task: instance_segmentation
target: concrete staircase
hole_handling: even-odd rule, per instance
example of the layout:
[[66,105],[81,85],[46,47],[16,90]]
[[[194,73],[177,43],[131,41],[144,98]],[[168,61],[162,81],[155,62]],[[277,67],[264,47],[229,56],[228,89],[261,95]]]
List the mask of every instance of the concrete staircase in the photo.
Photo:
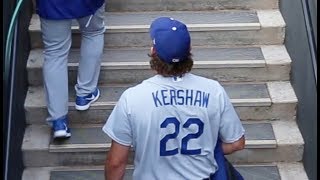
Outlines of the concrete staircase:
[[[290,83],[291,60],[283,43],[285,35],[285,23],[279,10],[277,0],[133,0],[107,0],[106,17],[107,30],[105,34],[105,49],[103,57],[99,86],[101,90],[101,97],[88,111],[79,112],[74,109],[75,92],[73,87],[75,83],[79,56],[80,36],[76,22],[72,28],[72,49],[69,56],[69,81],[70,85],[69,102],[69,115],[72,131],[72,138],[63,141],[53,140],[50,129],[45,123],[47,113],[42,82],[42,44],[39,19],[37,15],[33,16],[29,28],[32,46],[27,66],[28,70],[29,89],[25,103],[25,107],[28,125],[25,134],[22,149],[26,168],[23,175],[23,180],[50,180],[89,179],[100,180],[104,179],[103,169],[106,153],[110,147],[111,139],[102,132],[101,128],[121,94],[125,89],[136,84],[153,75],[149,67],[147,54],[151,45],[148,30],[151,21],[158,16],[170,16],[186,23],[191,33],[195,64],[192,73],[218,80],[223,84],[243,123],[246,130],[246,146],[244,150],[228,156],[228,158],[244,176],[246,180],[258,180],[262,179],[275,180],[304,180],[308,179],[301,162],[302,158],[304,142],[299,130],[295,121],[297,99]],[[133,171],[133,153],[132,151],[126,173],[125,179],[130,179]]]

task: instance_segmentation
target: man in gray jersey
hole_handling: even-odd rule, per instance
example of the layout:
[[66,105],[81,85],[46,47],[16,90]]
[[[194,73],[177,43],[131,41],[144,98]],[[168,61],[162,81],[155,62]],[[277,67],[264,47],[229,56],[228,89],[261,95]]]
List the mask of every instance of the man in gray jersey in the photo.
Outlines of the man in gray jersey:
[[150,55],[150,67],[158,74],[129,89],[123,93],[103,128],[103,130],[113,141],[106,160],[105,169],[105,176],[109,179],[123,179],[131,145],[135,151],[133,179],[139,180],[162,179],[166,180],[205,179],[223,179],[214,176],[222,167],[217,160],[215,153],[216,143],[222,141],[221,147],[224,154],[229,154],[244,148],[245,141],[244,136],[244,129],[223,87],[216,81],[195,75],[190,73],[193,65],[190,36],[186,25],[172,18],[162,17],[154,20],[150,27],[150,33],[153,44]]

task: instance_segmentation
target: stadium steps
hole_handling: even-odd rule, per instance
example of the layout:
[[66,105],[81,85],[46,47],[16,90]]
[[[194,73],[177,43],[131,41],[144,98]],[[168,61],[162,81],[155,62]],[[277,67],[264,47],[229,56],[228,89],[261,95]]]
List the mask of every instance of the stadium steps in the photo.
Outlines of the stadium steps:
[[[282,44],[284,40],[284,35],[285,23],[279,10],[225,10],[221,11],[169,11],[147,12],[105,12],[106,27],[105,36],[105,47],[150,47],[149,27],[153,19],[162,16],[167,16],[175,18],[185,22],[190,32],[193,46],[226,45],[267,45]],[[40,28],[40,21],[38,15],[33,15],[29,28],[32,48],[40,48],[43,46]],[[72,47],[79,48],[81,43],[81,36],[76,21],[72,27]]]
[[[194,66],[191,72],[196,74],[220,81],[227,82],[250,82],[254,81],[258,82],[275,81],[288,81],[290,78],[289,74],[291,69],[291,60],[284,46],[280,45],[264,45],[260,46],[238,46],[216,47],[193,47],[192,51],[194,59]],[[105,49],[102,59],[102,63],[99,82],[100,84],[121,83],[130,83],[139,82],[155,74],[150,68],[148,54],[151,48],[113,48]],[[42,70],[43,56],[42,49],[35,49],[30,52],[27,65],[28,69],[28,77],[30,85],[35,86],[42,85],[43,81],[42,76]],[[72,49],[69,55],[69,61],[68,65],[69,73],[69,84],[75,85],[80,54],[78,49]]]
[[[72,136],[67,140],[53,140],[50,133],[50,127],[43,125],[33,125],[27,126],[22,148],[24,155],[24,162],[28,167],[55,166],[91,165],[103,165],[105,160],[106,155],[111,145],[111,139],[103,133],[101,124],[73,124],[71,127]],[[298,127],[294,121],[283,121],[279,120],[275,121],[268,120],[261,122],[244,122],[246,142],[245,149],[226,157],[233,163],[253,163],[257,162],[270,163],[277,161],[299,161],[302,159],[303,145],[303,141],[302,137],[299,133]],[[133,152],[130,152],[129,163],[132,164],[133,160]],[[293,134],[288,137],[287,134]]]
[[[297,99],[289,82],[285,81],[280,82],[276,81],[277,82],[257,83],[225,83],[223,85],[241,119],[246,120],[252,120],[271,119],[275,120],[279,119],[288,120],[294,120],[296,112]],[[88,111],[78,111],[74,108],[75,94],[74,86],[69,87],[69,118],[71,123],[104,123],[107,117],[111,112],[118,99],[124,90],[132,86],[128,84],[108,84],[110,85],[99,86],[101,93],[101,97],[92,105]],[[30,87],[27,93],[25,105],[27,124],[44,124],[47,113],[43,87],[37,87]]]
[[[39,17],[34,14],[30,23],[29,29],[32,49],[30,53],[27,65],[29,88],[25,103],[27,123],[22,149],[25,168],[22,180],[50,180],[89,179],[100,180],[104,179],[103,169],[106,153],[110,146],[110,138],[102,132],[101,128],[121,94],[126,89],[155,74],[149,68],[149,59],[148,55],[151,44],[148,29],[152,20],[159,16],[169,16],[180,20],[186,23],[191,33],[194,64],[192,73],[220,81],[230,98],[246,130],[246,145],[244,150],[235,153],[227,157],[247,180],[267,179],[272,180],[308,180],[305,171],[301,162],[304,148],[304,142],[296,122],[296,109],[298,101],[290,83],[291,59],[284,45],[285,31],[286,26],[280,11],[279,12],[279,0],[137,0],[133,1],[125,0],[107,0],[105,17],[106,21],[105,46],[100,74],[99,85],[102,94],[100,98],[88,111],[79,112],[74,109],[75,92],[73,87],[75,83],[79,57],[80,35],[77,23],[73,21],[72,32],[72,48],[69,55],[68,71],[69,75],[69,114],[72,137],[64,141],[53,140],[50,128],[46,124],[47,111],[44,96],[42,73],[43,49],[40,27]],[[130,163],[126,171],[125,179],[131,179],[133,170],[132,162],[134,153],[130,151]]]
[[[245,180],[255,180],[259,179],[278,180],[290,180],[295,179],[304,180],[308,179],[303,170],[303,167],[301,163],[286,163],[266,163],[253,165],[245,164],[247,165],[239,164],[235,165],[235,167],[243,176]],[[69,166],[58,167],[44,167],[36,168],[30,167],[25,170],[23,176],[23,180],[37,179],[46,180],[64,180],[69,179],[104,180],[104,173],[103,166],[79,166],[81,167]],[[124,180],[130,180],[132,176],[133,170],[133,166],[128,166],[125,173]]]
[[107,2],[106,11],[111,12],[125,12],[129,11],[133,12],[148,11],[185,11],[194,10],[198,11],[217,10],[227,10],[232,9],[239,10],[262,9],[279,9],[279,0],[227,0],[229,1],[223,0],[174,0],[176,1],[170,0],[137,0],[133,1],[129,0],[108,0]]

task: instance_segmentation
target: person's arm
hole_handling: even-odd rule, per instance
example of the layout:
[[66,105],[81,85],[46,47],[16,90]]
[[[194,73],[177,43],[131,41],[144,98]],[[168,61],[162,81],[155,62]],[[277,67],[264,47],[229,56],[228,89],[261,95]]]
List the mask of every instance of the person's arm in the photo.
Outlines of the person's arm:
[[219,138],[221,139],[222,143],[222,149],[225,155],[227,155],[240,150],[244,149],[245,145],[245,137],[244,135],[245,131],[241,122],[228,96],[222,86],[219,87],[221,88],[220,103],[221,119],[219,129]]
[[231,154],[232,153],[236,151],[238,151],[244,149],[245,145],[245,138],[243,135],[240,139],[232,143],[226,143],[222,142],[222,148],[225,155]]
[[127,164],[130,146],[125,146],[118,143],[114,141],[112,141],[111,147],[109,153],[108,151],[105,163],[105,179],[112,180],[122,180],[124,176],[125,172],[125,169]]

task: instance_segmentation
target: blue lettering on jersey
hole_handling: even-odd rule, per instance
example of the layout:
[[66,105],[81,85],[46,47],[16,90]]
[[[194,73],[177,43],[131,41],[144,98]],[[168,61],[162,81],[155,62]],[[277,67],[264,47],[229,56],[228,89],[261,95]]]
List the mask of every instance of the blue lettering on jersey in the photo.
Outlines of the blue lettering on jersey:
[[203,92],[203,96],[202,96],[203,98],[202,103],[202,107],[205,107],[203,106],[207,107],[208,105],[210,93],[207,93]]
[[158,101],[161,107],[162,105],[160,99],[158,97],[158,92],[157,90],[155,96],[154,93],[152,93],[153,99],[156,107],[158,107]]
[[164,106],[165,105],[169,105],[171,103],[166,102],[166,100],[168,96],[166,96],[168,90],[161,90],[161,93]]
[[[176,91],[174,90],[170,90],[170,98],[171,96],[170,103],[171,105],[177,105],[176,98]],[[173,103],[174,100],[174,104]]]
[[205,92],[197,90],[188,89],[184,90],[178,89],[180,90],[172,89],[169,90],[165,89],[161,89],[163,90],[158,90],[152,93],[153,100],[156,107],[162,106],[173,105],[180,105],[195,106],[208,108],[210,93]]
[[183,105],[184,104],[184,100],[183,95],[184,91],[182,90],[177,90],[177,98],[182,101],[178,102],[178,105]]
[[196,91],[196,93],[195,100],[193,105],[196,106],[196,103],[198,103],[198,106],[201,106],[201,91]]
[[167,118],[161,123],[160,128],[165,128],[169,125],[167,124],[172,124],[175,126],[175,130],[173,134],[168,134],[161,139],[160,142],[160,156],[171,156],[175,155],[179,153],[179,149],[181,149],[181,154],[188,155],[196,155],[201,154],[201,148],[195,149],[188,149],[188,143],[190,139],[196,140],[198,138],[203,134],[204,124],[199,118],[189,118],[183,125],[183,129],[189,130],[187,129],[192,125],[197,125],[198,127],[198,132],[194,133],[190,132],[183,137],[181,141],[181,146],[171,150],[167,150],[166,146],[168,141],[172,139],[176,139],[180,131],[180,121],[175,117],[170,117],[168,118]]
[[193,95],[193,90],[190,90],[191,92],[190,91],[190,96],[189,93],[189,89],[188,91],[187,89],[186,92],[186,97],[185,95],[186,101],[186,105],[188,105],[188,100],[190,100],[190,105],[192,105]]

